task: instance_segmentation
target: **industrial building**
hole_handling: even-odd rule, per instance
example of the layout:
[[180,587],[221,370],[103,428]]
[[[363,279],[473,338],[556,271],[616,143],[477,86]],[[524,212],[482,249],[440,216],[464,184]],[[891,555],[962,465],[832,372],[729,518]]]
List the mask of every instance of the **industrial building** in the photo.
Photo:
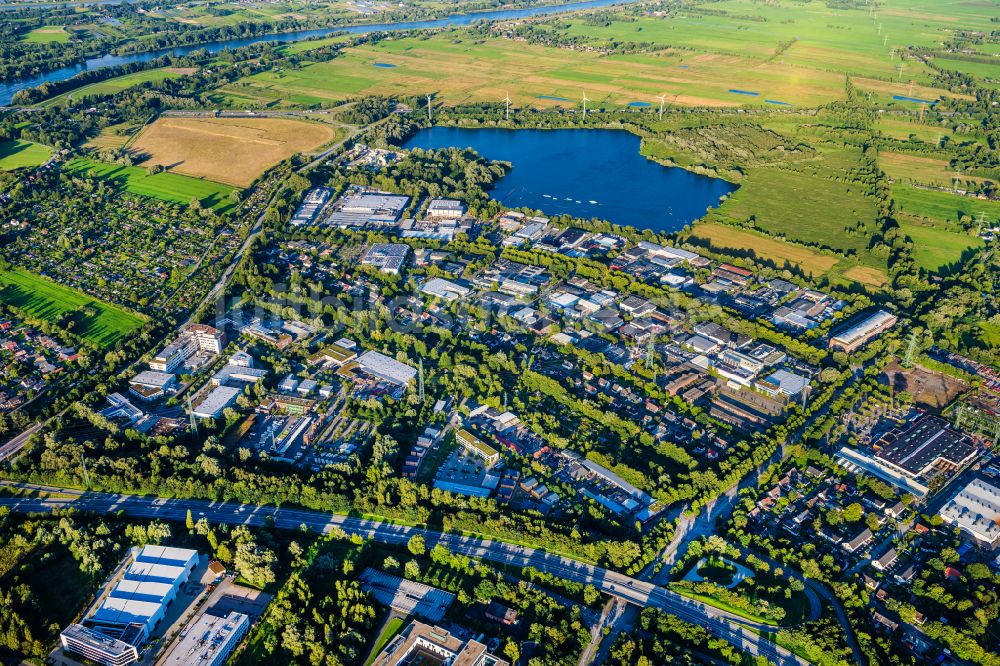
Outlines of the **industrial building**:
[[797,398],[809,385],[809,381],[805,378],[794,373],[779,369],[774,372],[765,378],[757,381],[755,387],[773,397],[783,396],[789,398]]
[[193,408],[192,413],[199,418],[217,418],[228,407],[232,405],[243,392],[242,388],[220,385],[211,390],[208,395]]
[[[175,599],[180,588],[187,581],[199,558],[198,553],[193,550],[147,545],[138,552],[121,579],[109,592],[94,612],[82,622],[85,627],[104,636],[138,647],[148,641],[157,624],[163,619],[166,608]],[[72,640],[81,641],[86,637],[78,632],[71,636]]]
[[250,618],[245,614],[231,610],[224,618],[204,612],[183,630],[179,639],[165,656],[158,663],[162,666],[221,666],[227,661],[248,631],[250,626]]
[[488,653],[485,645],[475,640],[464,640],[452,635],[445,629],[414,621],[392,640],[374,660],[371,666],[399,666],[405,664],[450,664],[454,666],[511,666],[508,662]]
[[829,343],[830,348],[850,353],[857,350],[865,344],[893,326],[897,321],[897,317],[882,309],[872,314],[853,320],[837,334],[832,336]]
[[942,508],[939,513],[945,523],[957,527],[980,543],[990,548],[1000,545],[1000,487],[982,478],[976,478],[955,494]]
[[368,351],[357,359],[358,368],[366,374],[399,386],[407,386],[418,374],[416,369],[381,353],[376,351]]
[[138,398],[145,401],[154,400],[164,396],[169,389],[174,385],[176,379],[174,375],[170,373],[153,371],[142,371],[133,377],[129,382],[129,391]]
[[254,384],[267,376],[267,370],[254,367],[255,363],[252,356],[244,352],[236,352],[229,360],[211,379],[212,386],[220,386],[235,383],[246,385]]
[[321,364],[325,367],[340,367],[358,357],[356,351],[337,343],[333,343],[309,357],[308,361],[310,365]]
[[397,274],[401,271],[410,251],[410,247],[404,244],[374,243],[366,252],[362,260],[362,265],[368,265],[373,266],[386,273]]
[[389,574],[367,566],[361,574],[359,578],[363,588],[373,596],[379,603],[405,615],[414,615],[427,620],[437,622],[442,620],[455,598],[455,595],[437,588]]
[[452,301],[467,297],[471,292],[470,288],[449,280],[435,277],[428,280],[421,286],[420,291],[425,294],[449,301]]
[[951,428],[947,421],[940,417],[932,415],[924,415],[918,419],[907,429],[901,432],[895,430],[883,436],[874,446],[877,460],[884,465],[898,473],[914,479],[928,479],[939,474],[951,474],[972,462],[977,452],[969,437]]
[[324,187],[320,187],[312,190],[305,196],[302,203],[292,218],[291,223],[294,226],[300,226],[311,224],[316,218],[319,212],[328,201],[331,195],[331,189]]
[[382,227],[394,225],[399,219],[410,200],[408,196],[396,195],[375,191],[367,191],[356,188],[344,196],[335,204],[334,209],[327,218],[327,223],[338,227],[361,229],[368,227]]
[[466,213],[466,205],[461,201],[449,199],[434,199],[429,203],[426,213],[427,217],[435,217],[455,219],[459,219]]
[[100,412],[100,415],[111,420],[128,423],[129,427],[141,432],[145,432],[152,428],[159,421],[159,417],[146,413],[141,409],[132,404],[125,396],[119,393],[111,393],[107,398],[109,406]]

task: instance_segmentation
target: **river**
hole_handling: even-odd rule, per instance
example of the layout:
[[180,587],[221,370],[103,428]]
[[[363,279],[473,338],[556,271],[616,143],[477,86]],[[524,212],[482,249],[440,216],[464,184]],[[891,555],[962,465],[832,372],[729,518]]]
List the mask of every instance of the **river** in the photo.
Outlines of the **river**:
[[174,47],[160,50],[119,56],[110,54],[88,59],[83,63],[54,70],[30,78],[0,83],[0,107],[11,104],[14,94],[21,90],[38,86],[47,82],[62,81],[82,72],[137,62],[147,62],[168,54],[183,56],[201,50],[216,53],[226,49],[233,49],[264,42],[290,43],[321,37],[335,33],[362,34],[383,31],[408,31],[456,26],[466,26],[481,20],[508,20],[627,3],[637,0],[585,0],[566,4],[457,14],[438,19],[391,23],[356,25],[300,31]]
[[725,181],[692,173],[680,168],[663,166],[640,155],[640,138],[626,131],[601,129],[519,130],[434,127],[419,131],[404,144],[403,148],[471,147],[486,158],[510,162],[513,166],[509,173],[496,183],[491,195],[506,206],[538,209],[549,215],[565,214],[585,219],[598,218],[622,225],[668,233],[676,231],[705,214],[707,207],[718,204],[720,197],[733,191],[735,186]]

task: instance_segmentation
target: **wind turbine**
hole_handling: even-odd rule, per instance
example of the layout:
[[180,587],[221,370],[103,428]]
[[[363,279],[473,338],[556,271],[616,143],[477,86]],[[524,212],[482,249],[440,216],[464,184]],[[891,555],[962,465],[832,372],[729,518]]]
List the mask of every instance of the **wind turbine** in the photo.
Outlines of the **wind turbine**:
[[506,106],[505,114],[505,118],[508,122],[509,120],[510,100],[508,92],[505,92],[505,97],[503,100]]
[[583,91],[582,96],[583,110],[582,121],[585,122],[586,118],[587,109],[586,104],[589,100],[586,96],[585,91]]
[[432,101],[432,97],[429,93],[427,96],[427,107],[428,121],[432,123],[432,111],[431,107]]
[[659,120],[662,120],[662,115],[663,117],[665,99],[666,95],[664,94],[658,97],[660,101],[659,112]]

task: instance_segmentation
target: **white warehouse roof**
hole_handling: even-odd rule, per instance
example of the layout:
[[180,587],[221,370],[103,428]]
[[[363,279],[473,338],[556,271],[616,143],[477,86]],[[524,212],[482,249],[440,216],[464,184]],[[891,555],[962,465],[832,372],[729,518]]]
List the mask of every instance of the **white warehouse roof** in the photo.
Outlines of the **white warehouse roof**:
[[417,370],[377,351],[367,351],[357,361],[359,365],[365,372],[390,382],[402,385],[408,384],[417,375]]
[[139,623],[145,625],[149,631],[161,617],[164,607],[161,603],[107,597],[102,603],[99,609],[91,616],[91,620],[101,623],[126,625],[133,623]]
[[126,579],[134,581],[145,582],[166,583],[172,585],[176,585],[186,577],[187,573],[186,567],[137,561],[130,565],[125,574]]
[[198,560],[199,556],[196,550],[156,545],[145,545],[136,556],[135,560],[141,562],[148,562],[160,564],[171,564],[177,566],[194,566]]
[[1000,541],[1000,488],[978,477],[972,481],[954,496],[940,511],[940,515],[947,523],[958,526],[964,531],[989,544],[994,544]]

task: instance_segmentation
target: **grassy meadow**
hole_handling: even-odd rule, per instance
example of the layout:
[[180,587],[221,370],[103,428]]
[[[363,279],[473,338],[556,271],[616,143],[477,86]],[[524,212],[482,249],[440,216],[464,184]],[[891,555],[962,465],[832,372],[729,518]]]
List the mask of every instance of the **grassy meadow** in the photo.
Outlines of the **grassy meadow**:
[[42,107],[62,106],[94,95],[106,95],[113,94],[146,82],[157,82],[193,73],[194,69],[178,68],[159,68],[124,75],[81,87],[66,93],[51,98],[41,103]]
[[52,156],[52,151],[48,146],[18,139],[0,141],[0,171],[11,171],[20,168],[41,166]]
[[57,321],[67,313],[76,312],[71,318],[74,324],[71,332],[102,347],[109,347],[141,326],[145,318],[117,306],[97,300],[81,292],[51,281],[45,278],[21,269],[0,270],[0,302],[19,308],[31,316],[45,321]]
[[892,189],[899,213],[905,217],[922,218],[940,224],[956,224],[964,217],[978,220],[982,214],[988,222],[994,223],[1000,219],[1000,202],[979,199],[936,190],[919,189],[914,186],[896,183]]
[[825,254],[807,247],[778,240],[753,231],[736,228],[721,224],[708,222],[696,225],[686,236],[696,242],[700,240],[708,244],[710,248],[724,252],[737,252],[751,250],[756,258],[770,262],[780,268],[787,264],[815,278],[820,278],[841,261],[838,257]]
[[107,181],[117,187],[131,193],[180,204],[188,204],[194,199],[198,199],[203,207],[212,208],[220,212],[228,211],[234,204],[228,195],[236,188],[220,183],[191,177],[165,171],[151,176],[147,169],[107,163],[87,158],[77,158],[66,164],[63,170],[70,175],[80,175]]
[[29,31],[22,36],[21,41],[28,43],[65,43],[69,41],[71,35],[61,26],[43,26]]
[[[306,107],[328,105],[352,96],[377,94],[394,95],[433,92],[446,104],[499,100],[509,93],[515,105],[537,107],[575,107],[584,90],[595,106],[624,107],[633,102],[658,103],[657,97],[666,93],[670,104],[720,107],[777,102],[799,105],[817,105],[837,99],[844,95],[844,78],[840,74],[765,63],[746,69],[744,59],[735,55],[703,53],[694,54],[668,49],[654,53],[604,56],[594,53],[531,45],[505,39],[481,39],[457,31],[426,38],[404,38],[349,49],[333,61],[309,63],[298,69],[262,72],[220,89],[217,99],[234,106]],[[736,89],[761,91],[756,97],[731,91]],[[376,67],[377,62],[393,67]]]
[[938,271],[967,259],[967,252],[978,250],[986,245],[980,238],[962,232],[958,232],[937,226],[904,220],[900,222],[901,228],[913,242],[913,256],[918,265],[930,271]]

